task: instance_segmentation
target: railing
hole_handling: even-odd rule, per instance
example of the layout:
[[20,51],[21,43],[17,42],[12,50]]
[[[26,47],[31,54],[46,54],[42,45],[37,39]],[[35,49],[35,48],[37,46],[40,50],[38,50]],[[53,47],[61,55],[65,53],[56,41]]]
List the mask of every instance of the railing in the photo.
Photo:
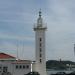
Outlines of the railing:
[[38,25],[36,22],[34,25],[34,29],[39,28],[43,28],[47,29],[47,24]]

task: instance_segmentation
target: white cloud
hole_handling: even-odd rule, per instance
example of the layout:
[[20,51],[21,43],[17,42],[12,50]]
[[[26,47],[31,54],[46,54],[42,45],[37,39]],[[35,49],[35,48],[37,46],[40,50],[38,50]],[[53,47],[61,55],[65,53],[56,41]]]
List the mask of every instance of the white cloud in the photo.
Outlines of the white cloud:
[[[59,59],[59,58],[63,59],[72,60],[74,61],[74,54],[73,45],[75,41],[74,36],[75,38],[75,24],[74,26],[75,22],[74,21],[75,17],[72,15],[75,15],[73,12],[74,12],[73,9],[74,8],[75,8],[74,0],[70,1],[72,0],[65,0],[67,1],[63,0],[49,0],[48,10],[49,10],[47,17],[46,15],[48,24],[47,27],[48,25],[47,38],[47,54],[49,50],[50,54],[49,53],[47,58],[49,59],[53,59],[51,58],[55,59]],[[52,56],[53,55],[55,56]]]
[[0,39],[8,39],[21,41],[34,41],[34,37],[28,36],[21,36],[13,35],[9,34],[11,35],[7,34],[0,33],[1,37],[0,35]]
[[[47,59],[61,59],[59,58],[63,59],[74,60],[73,49],[73,45],[75,41],[75,12],[74,8],[75,10],[75,0],[48,0],[43,4],[43,2],[41,2],[42,4],[41,4],[43,9],[42,10],[44,14],[43,17],[45,22],[47,22],[47,26],[48,28],[46,34],[47,32],[46,41],[47,39],[46,46],[47,46],[46,51]],[[27,43],[31,43],[28,45],[29,44],[25,44],[25,54],[24,52],[25,58],[24,56],[25,60],[27,58],[31,58],[31,56],[34,56],[34,46],[35,48],[34,42],[34,38],[36,38],[32,36],[36,35],[31,32],[33,32],[32,28],[33,28],[34,23],[37,23],[36,22],[35,18],[36,20],[38,15],[38,13],[37,9],[39,9],[39,4],[40,1],[38,1],[38,4],[35,2],[37,1],[33,2],[31,0],[30,4],[28,0],[26,4],[26,1],[24,0],[24,1],[20,3],[18,1],[18,5],[16,4],[17,2],[17,0],[15,1],[9,1],[11,2],[6,1],[6,3],[2,2],[0,9],[0,15],[3,17],[0,17],[0,22],[3,22],[0,24],[2,24],[7,27],[7,26],[10,28],[7,28],[1,27],[5,29],[4,31],[2,28],[2,32],[0,29],[0,38],[3,39],[16,40],[27,41]],[[8,49],[12,49],[14,48],[15,50],[15,45],[11,42],[5,41],[1,46]],[[22,49],[21,45],[19,50]],[[46,3],[47,1],[47,4],[44,4]],[[4,6],[8,5],[7,6],[7,7]],[[10,52],[11,54],[13,53],[11,52]],[[21,55],[20,53],[20,55],[19,58]],[[21,3],[21,7],[20,5]],[[35,5],[37,4],[37,6]],[[37,14],[35,14],[36,12]],[[6,31],[7,29],[7,33]],[[30,50],[30,54],[29,52]],[[32,46],[31,44],[32,43]]]

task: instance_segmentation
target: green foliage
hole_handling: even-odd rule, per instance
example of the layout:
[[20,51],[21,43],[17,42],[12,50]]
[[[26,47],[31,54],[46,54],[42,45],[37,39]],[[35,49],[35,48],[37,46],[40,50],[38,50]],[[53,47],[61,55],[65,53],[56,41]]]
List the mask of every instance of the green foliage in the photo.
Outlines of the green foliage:
[[46,68],[49,69],[67,69],[68,68],[67,64],[74,65],[75,65],[75,62],[69,61],[62,61],[52,60],[48,60],[46,63]]

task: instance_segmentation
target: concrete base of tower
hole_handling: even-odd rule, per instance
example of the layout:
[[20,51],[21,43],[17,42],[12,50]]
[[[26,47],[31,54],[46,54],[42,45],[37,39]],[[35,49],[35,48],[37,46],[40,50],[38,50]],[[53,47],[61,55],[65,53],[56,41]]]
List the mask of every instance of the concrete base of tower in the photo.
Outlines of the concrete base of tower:
[[45,66],[39,63],[34,63],[32,66],[32,70],[33,72],[37,72],[41,75],[47,75],[46,68]]

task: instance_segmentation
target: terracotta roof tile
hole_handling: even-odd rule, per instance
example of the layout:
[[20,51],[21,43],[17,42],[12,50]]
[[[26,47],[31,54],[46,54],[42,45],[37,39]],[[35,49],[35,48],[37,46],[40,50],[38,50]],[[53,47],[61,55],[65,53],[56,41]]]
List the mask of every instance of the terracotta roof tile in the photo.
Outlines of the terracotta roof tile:
[[5,59],[14,58],[16,58],[12,56],[4,53],[0,53],[0,59]]

